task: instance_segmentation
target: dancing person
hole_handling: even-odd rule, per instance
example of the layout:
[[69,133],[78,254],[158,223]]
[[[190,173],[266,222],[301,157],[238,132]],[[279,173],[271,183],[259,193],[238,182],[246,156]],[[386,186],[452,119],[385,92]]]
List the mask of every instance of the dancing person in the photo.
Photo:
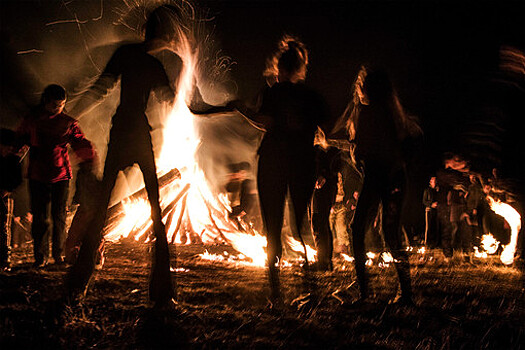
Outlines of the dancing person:
[[263,92],[258,113],[254,115],[242,110],[244,106],[235,106],[246,116],[263,125],[266,131],[258,151],[258,162],[257,183],[264,230],[267,236],[267,261],[272,300],[281,300],[279,275],[282,252],[281,234],[283,222],[285,199],[288,192],[290,193],[294,230],[300,232],[315,183],[315,160],[314,137],[317,127],[325,125],[329,118],[328,108],[323,98],[316,92],[304,84],[308,62],[308,51],[302,42],[286,35],[279,43],[279,48],[268,62],[265,74],[271,86]]
[[169,80],[163,64],[153,55],[167,49],[172,49],[181,41],[180,11],[172,6],[163,5],[153,10],[148,17],[144,27],[145,36],[142,42],[122,45],[113,54],[99,78],[90,89],[85,97],[75,106],[80,116],[92,109],[120,79],[120,103],[113,117],[103,175],[96,213],[89,232],[85,235],[76,261],[69,272],[67,280],[68,297],[70,301],[76,301],[85,294],[95,266],[97,253],[103,236],[103,230],[111,195],[119,172],[137,163],[143,175],[150,205],[155,239],[153,260],[149,288],[149,298],[159,307],[170,305],[175,294],[171,278],[169,249],[159,201],[159,188],[155,161],[150,133],[152,129],[145,113],[150,95],[154,93],[158,100],[170,104],[175,101],[175,90]]
[[366,227],[377,213],[379,204],[382,203],[382,222],[385,241],[391,252],[398,275],[401,291],[394,301],[412,304],[412,294],[410,269],[407,252],[402,245],[400,219],[402,206],[405,194],[405,177],[404,140],[420,130],[416,123],[404,112],[391,83],[385,71],[371,69],[363,66],[359,71],[354,87],[354,103],[348,124],[349,134],[355,143],[355,158],[361,165],[364,172],[364,180],[352,226],[353,242],[356,273],[361,295],[359,302],[365,302],[369,296],[368,277],[365,270],[366,255],[364,242]]
[[[74,264],[77,258],[84,237],[89,231],[90,224],[93,219],[97,209],[97,199],[100,189],[100,181],[92,171],[81,164],[76,174],[75,189],[75,193],[73,199],[73,204],[76,208],[67,236],[65,243],[65,261],[69,264]],[[104,239],[99,246],[96,262],[96,267],[101,268],[104,263]]]
[[17,131],[19,142],[30,147],[29,152],[29,166],[28,170],[31,210],[33,217],[32,231],[34,251],[34,267],[41,268],[47,264],[49,252],[49,218],[48,211],[51,210],[52,232],[52,254],[55,264],[64,264],[63,253],[66,236],[66,226],[67,206],[70,181],[72,177],[72,171],[68,153],[69,145],[86,168],[92,169],[96,158],[94,149],[90,141],[85,138],[76,120],[64,113],[64,109],[67,97],[65,89],[61,86],[53,84],[46,87],[42,94],[40,104],[29,113],[23,120]]

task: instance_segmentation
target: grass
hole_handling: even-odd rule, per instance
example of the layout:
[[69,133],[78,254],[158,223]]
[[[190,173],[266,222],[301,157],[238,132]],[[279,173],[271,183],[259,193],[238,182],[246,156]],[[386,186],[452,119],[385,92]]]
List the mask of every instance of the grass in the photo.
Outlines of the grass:
[[[393,266],[379,267],[376,263],[370,269],[373,303],[352,307],[351,303],[359,296],[352,263],[337,262],[335,272],[305,274],[299,266],[283,269],[281,277],[285,305],[278,309],[269,309],[267,297],[269,292],[264,269],[227,262],[204,261],[198,255],[206,250],[216,253],[232,249],[224,246],[172,246],[173,266],[176,260],[177,305],[173,310],[157,311],[149,305],[147,292],[150,254],[146,244],[119,243],[108,245],[104,269],[96,274],[88,295],[81,307],[66,309],[60,323],[56,316],[65,270],[51,266],[39,271],[29,268],[32,261],[29,247],[17,249],[14,254],[15,266],[11,272],[0,273],[0,349],[70,349],[74,348],[133,349],[197,348],[202,349],[293,349],[297,348],[370,349],[520,349],[525,338],[524,278],[518,268],[502,266],[496,258],[477,260],[473,264],[459,263],[444,264],[438,251],[423,256],[416,254],[411,255],[415,307],[388,304],[397,291],[397,279]],[[306,293],[311,293],[308,307],[298,308]]]

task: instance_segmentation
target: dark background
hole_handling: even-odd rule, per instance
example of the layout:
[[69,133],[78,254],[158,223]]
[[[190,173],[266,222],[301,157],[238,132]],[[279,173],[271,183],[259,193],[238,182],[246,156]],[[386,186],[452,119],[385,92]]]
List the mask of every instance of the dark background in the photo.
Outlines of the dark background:
[[[233,62],[230,73],[240,99],[251,100],[264,85],[262,74],[266,60],[275,49],[277,42],[284,33],[295,35],[304,41],[310,51],[310,63],[307,82],[326,97],[335,119],[341,114],[349,100],[352,83],[361,63],[380,64],[389,72],[403,104],[408,112],[420,118],[425,134],[422,160],[415,170],[413,195],[419,206],[419,191],[439,165],[443,151],[454,151],[460,134],[479,102],[478,88],[497,68],[499,47],[505,43],[523,49],[525,31],[523,17],[525,10],[524,1],[268,1],[254,0],[232,1],[220,0],[212,1],[199,0],[194,7],[208,18],[204,23],[221,55],[229,56]],[[93,66],[86,69],[85,57],[86,47],[93,48],[114,38],[121,39],[129,36],[129,29],[114,24],[124,3],[118,1],[3,1],[1,15],[2,49],[1,108],[2,126],[14,127],[29,104],[37,102],[39,92],[46,85],[54,81],[72,89],[85,77],[95,75],[107,59],[107,53],[98,55],[96,50],[91,50]],[[53,21],[76,17],[87,22],[45,25]],[[43,49],[40,53],[20,54],[20,50],[33,49]]]

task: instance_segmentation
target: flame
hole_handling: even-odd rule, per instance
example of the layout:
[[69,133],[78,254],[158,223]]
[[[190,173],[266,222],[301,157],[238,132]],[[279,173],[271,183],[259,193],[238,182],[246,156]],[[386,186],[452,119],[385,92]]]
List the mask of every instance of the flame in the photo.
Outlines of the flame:
[[503,217],[507,222],[511,228],[511,236],[509,244],[505,246],[501,254],[500,259],[505,265],[509,265],[513,263],[518,238],[518,234],[521,228],[521,217],[517,210],[508,204],[503,202],[494,200],[491,196],[487,196],[490,207],[495,213]]
[[[256,266],[264,266],[266,259],[266,238],[258,233],[252,234],[240,232],[235,224],[228,217],[229,204],[226,197],[214,193],[210,188],[205,175],[196,160],[196,153],[201,141],[195,125],[195,117],[188,108],[196,82],[197,52],[183,35],[180,35],[180,43],[176,51],[184,63],[178,84],[176,101],[165,111],[166,117],[163,128],[163,143],[156,161],[159,176],[177,168],[182,176],[160,189],[161,207],[163,212],[168,241],[180,244],[189,244],[198,241],[204,243],[228,243],[240,253],[236,258],[207,253],[201,254],[202,259],[221,261],[241,260],[245,263]],[[114,241],[133,235],[134,240],[150,240],[146,235],[151,225],[151,210],[147,199],[143,199],[123,201],[123,217],[106,234],[106,240]],[[302,245],[292,239],[288,243],[294,251],[302,251]],[[308,258],[313,261],[316,251],[308,247]]]
[[494,254],[498,250],[500,242],[496,240],[494,236],[493,235],[489,233],[490,234],[483,235],[481,241],[481,248],[488,254]]
[[304,255],[305,247],[306,247],[307,260],[311,262],[316,260],[317,251],[306,244],[304,245],[290,236],[286,236],[286,243],[289,248],[293,251]]
[[384,263],[390,263],[394,262],[394,259],[390,252],[383,252],[381,255],[381,257]]

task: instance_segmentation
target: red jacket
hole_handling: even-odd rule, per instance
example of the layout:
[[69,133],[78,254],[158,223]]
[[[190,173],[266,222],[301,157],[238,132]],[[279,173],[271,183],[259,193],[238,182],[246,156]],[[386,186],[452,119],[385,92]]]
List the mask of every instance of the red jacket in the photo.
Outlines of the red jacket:
[[86,139],[79,126],[76,120],[63,113],[53,116],[51,116],[41,108],[37,108],[24,119],[18,129],[17,132],[23,143],[30,146],[28,175],[29,179],[35,180],[46,183],[55,183],[59,181],[67,180],[71,179],[72,175],[71,167],[68,152],[68,144],[72,148],[81,161],[94,161],[95,157],[95,151],[90,141]]

